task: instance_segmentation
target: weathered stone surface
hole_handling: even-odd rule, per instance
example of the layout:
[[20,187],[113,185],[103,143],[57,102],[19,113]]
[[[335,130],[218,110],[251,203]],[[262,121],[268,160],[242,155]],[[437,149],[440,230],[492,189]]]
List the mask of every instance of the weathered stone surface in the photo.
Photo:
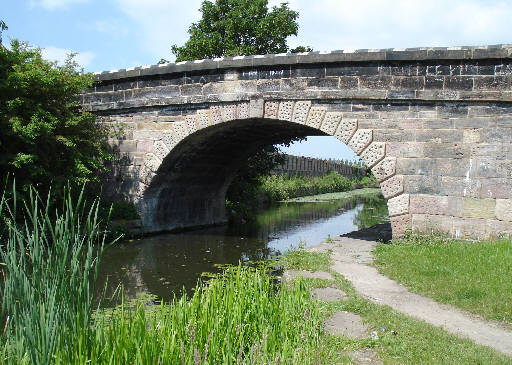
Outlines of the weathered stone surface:
[[449,216],[462,217],[463,211],[462,197],[454,197],[433,195],[417,194],[410,194],[410,213],[415,214],[442,215]]
[[342,118],[342,113],[340,112],[327,112],[323,122],[320,129],[326,133],[330,135],[334,135],[337,129]]
[[223,106],[221,110],[222,121],[225,122],[231,121],[237,119],[237,105],[233,103],[228,104],[224,105]]
[[356,154],[360,155],[367,146],[372,142],[373,134],[373,130],[363,129],[358,129],[352,137],[348,143],[348,146],[352,148],[352,149]]
[[249,109],[250,109],[249,113],[249,117],[252,118],[263,118],[264,116],[264,100],[262,99],[251,99]]
[[310,108],[311,108],[311,101],[296,101],[292,119],[292,121],[295,123],[301,124],[305,124],[307,120]]
[[161,163],[161,161],[155,154],[151,153],[147,153],[145,157],[144,164],[147,168],[153,172],[156,172],[158,169]]
[[237,118],[240,119],[248,119],[250,114],[250,108],[249,103],[239,103],[237,107]]
[[279,106],[278,115],[278,119],[287,121],[291,121],[294,109],[294,102],[292,101],[282,101]]
[[386,179],[394,175],[396,170],[396,158],[392,157],[386,157],[375,166],[371,170],[374,175],[379,182],[381,182]]
[[358,127],[358,123],[357,119],[347,119],[343,118],[339,125],[337,130],[334,136],[343,142],[347,144],[356,131]]
[[210,107],[210,112],[211,120],[213,125],[218,124],[223,122],[222,115],[222,106],[220,105],[214,105]]
[[187,123],[185,122],[177,122],[173,124],[173,129],[174,133],[176,136],[180,141],[187,137],[189,133]]
[[495,199],[469,198],[463,198],[463,217],[472,218],[495,218],[496,201]]
[[324,288],[319,288],[313,289],[312,294],[312,298],[316,300],[320,300],[328,302],[336,302],[340,300],[347,299],[349,298],[347,294],[339,289],[338,289],[334,287],[328,287]]
[[400,195],[395,197],[388,200],[387,202],[388,208],[388,212],[390,217],[409,213],[409,194],[402,194]]
[[198,128],[198,118],[197,114],[193,114],[191,115],[187,115],[186,118],[186,122],[189,135],[190,134],[194,133]]
[[403,182],[403,176],[401,175],[396,175],[380,183],[380,185],[384,198],[388,199],[396,196],[402,193],[403,193],[404,189]]
[[326,114],[326,109],[323,107],[312,107],[310,109],[306,123],[306,125],[319,129],[321,125]]
[[264,118],[275,119],[279,118],[278,117],[279,107],[279,102],[277,101],[266,101],[264,107]]
[[361,155],[361,158],[370,169],[377,164],[381,160],[385,157],[385,143],[381,142],[372,142],[364,151]]
[[495,215],[498,220],[512,222],[512,199],[497,199],[496,202]]
[[210,111],[208,110],[199,110],[197,113],[197,118],[198,128],[199,130],[207,127],[211,125],[210,115]]
[[154,148],[153,146],[154,153],[160,160],[164,160],[164,159],[170,151],[169,150],[163,141],[155,141],[154,144]]
[[448,235],[453,237],[453,223],[454,217],[442,215],[416,214],[412,214],[412,223],[413,231],[429,234],[435,234],[440,233]]
[[168,131],[170,132],[165,132],[162,137],[162,140],[165,144],[168,149],[171,150],[178,144],[180,140],[174,131]]
[[351,338],[365,338],[369,336],[369,330],[367,326],[363,323],[360,316],[350,312],[342,311],[336,311],[325,321],[324,326],[324,330],[328,333],[334,335],[339,335]]
[[405,235],[406,233],[412,229],[412,224],[411,215],[409,214],[405,214],[403,215],[402,215],[390,217],[391,224],[393,233],[393,237],[401,237]]

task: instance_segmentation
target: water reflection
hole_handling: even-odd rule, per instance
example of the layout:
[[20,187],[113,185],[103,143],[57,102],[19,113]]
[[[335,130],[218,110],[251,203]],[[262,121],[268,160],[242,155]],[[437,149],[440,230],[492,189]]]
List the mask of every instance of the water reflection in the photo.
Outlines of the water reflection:
[[202,272],[217,272],[216,264],[236,264],[239,260],[248,261],[269,259],[291,248],[296,248],[299,244],[314,245],[331,236],[339,235],[388,221],[386,201],[379,195],[368,198],[312,203],[291,203],[278,205],[260,213],[253,223],[208,228],[189,232],[159,235],[132,242],[114,245],[105,252],[100,275],[101,287],[108,276],[108,293],[112,294],[117,284],[122,283],[126,297],[133,298],[139,292],[149,292],[168,301],[175,292],[179,292],[183,288],[189,290],[194,287]]

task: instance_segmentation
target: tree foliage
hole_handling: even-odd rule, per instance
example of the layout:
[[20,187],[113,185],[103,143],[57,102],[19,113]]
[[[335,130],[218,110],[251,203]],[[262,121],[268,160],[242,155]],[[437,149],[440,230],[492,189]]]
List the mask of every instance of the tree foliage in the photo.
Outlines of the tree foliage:
[[178,61],[192,60],[228,56],[264,54],[267,53],[283,53],[288,51],[287,38],[292,35],[297,35],[298,29],[297,19],[298,12],[291,10],[285,2],[268,10],[268,0],[217,0],[213,2],[206,0],[201,5],[202,17],[200,21],[191,25],[188,31],[190,38],[183,46],[172,45],[172,51]]
[[94,115],[80,111],[79,95],[81,91],[92,85],[92,76],[80,72],[70,56],[63,66],[43,59],[39,48],[14,40],[10,50],[0,46],[0,177],[4,178],[8,175],[14,176],[17,182],[17,186],[24,190],[30,185],[38,186],[39,191],[54,191],[58,197],[68,182],[81,184],[96,179],[97,172],[104,169],[104,161],[111,158],[106,142],[107,130],[96,122]]

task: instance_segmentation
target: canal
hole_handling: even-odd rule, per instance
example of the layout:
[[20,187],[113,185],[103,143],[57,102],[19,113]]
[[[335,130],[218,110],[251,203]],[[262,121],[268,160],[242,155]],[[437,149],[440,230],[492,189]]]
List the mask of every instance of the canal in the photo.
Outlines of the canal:
[[167,301],[184,289],[190,291],[204,272],[218,272],[218,265],[271,259],[290,249],[317,244],[325,239],[389,221],[385,199],[377,192],[363,197],[349,198],[331,201],[300,203],[280,203],[258,213],[253,221],[245,223],[239,222],[224,226],[211,227],[187,232],[163,234],[116,244],[105,251],[100,270],[99,283],[102,288],[107,280],[107,294],[111,295],[120,283],[126,299],[134,298],[139,293],[148,293]]

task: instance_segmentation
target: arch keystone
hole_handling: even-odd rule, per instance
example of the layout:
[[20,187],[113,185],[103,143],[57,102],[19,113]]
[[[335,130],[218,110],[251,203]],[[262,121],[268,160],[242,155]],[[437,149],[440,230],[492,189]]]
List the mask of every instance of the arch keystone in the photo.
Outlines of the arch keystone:
[[358,129],[354,134],[348,143],[348,146],[352,148],[357,155],[361,155],[365,148],[371,143],[373,138],[373,134],[372,130],[368,129]]
[[334,135],[336,138],[347,144],[356,131],[358,126],[358,124],[357,119],[342,119]]
[[310,108],[311,108],[311,101],[299,101],[295,103],[295,106],[292,118],[292,122],[300,124],[305,124],[307,120]]
[[367,166],[370,168],[374,167],[377,163],[385,157],[385,142],[373,142],[362,152],[361,157]]
[[401,215],[410,213],[409,212],[410,198],[409,194],[402,194],[388,200],[387,202],[388,208],[388,212],[390,217]]
[[389,199],[399,195],[403,193],[404,189],[403,184],[403,176],[401,175],[396,175],[380,183],[380,185],[384,198]]
[[326,109],[323,107],[311,107],[307,118],[306,125],[314,128],[319,129],[321,125],[326,114]]
[[342,113],[340,112],[327,112],[323,122],[320,128],[321,130],[330,135],[334,135],[341,121],[342,117]]

